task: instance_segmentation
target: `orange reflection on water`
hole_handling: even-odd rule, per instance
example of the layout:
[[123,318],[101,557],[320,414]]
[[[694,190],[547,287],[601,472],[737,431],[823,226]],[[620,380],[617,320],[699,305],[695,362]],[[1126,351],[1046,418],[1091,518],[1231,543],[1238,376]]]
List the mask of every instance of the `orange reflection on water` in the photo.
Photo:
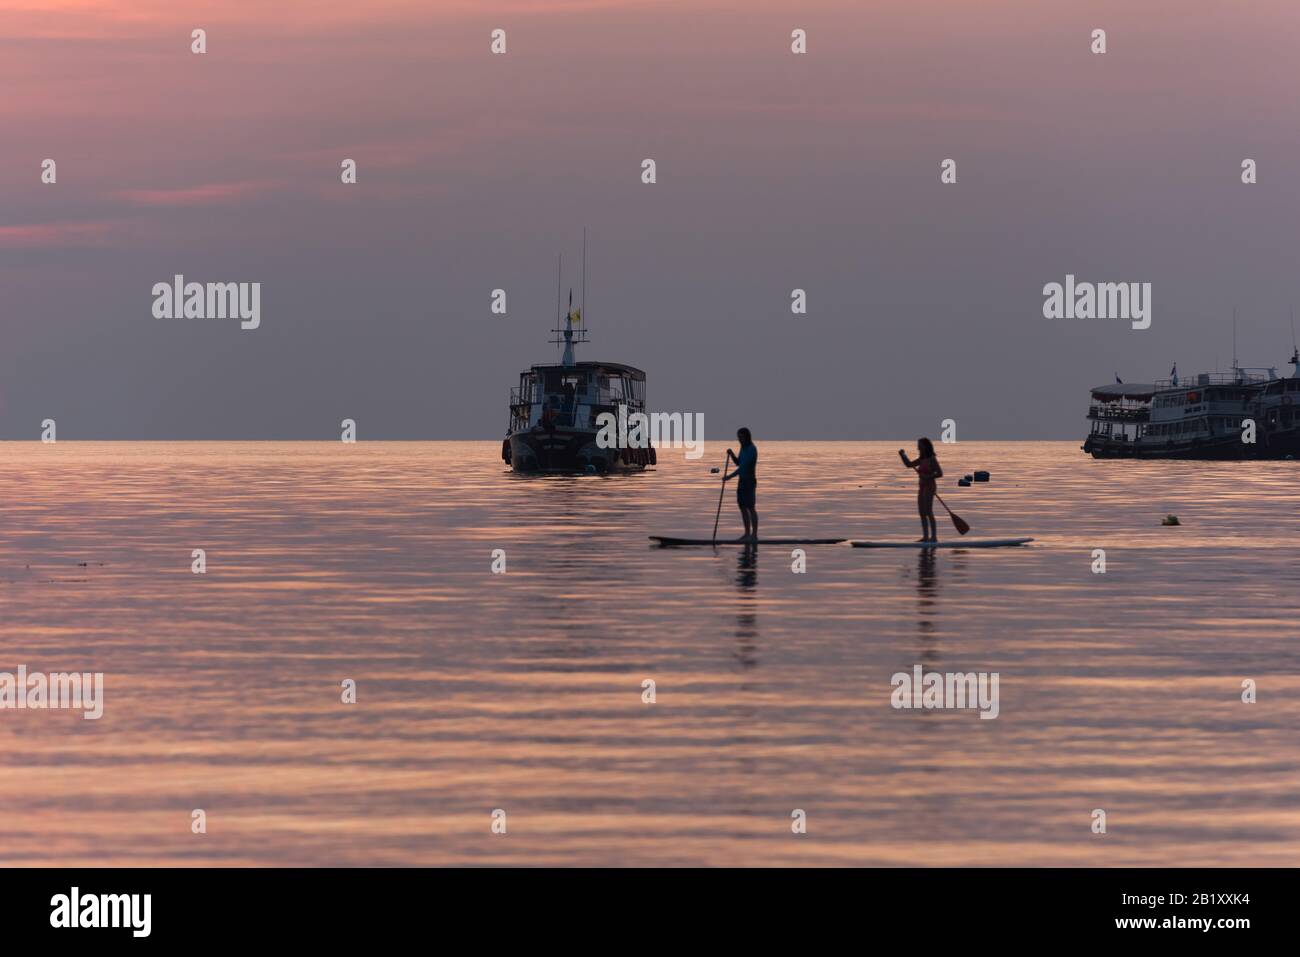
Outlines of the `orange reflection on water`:
[[[790,548],[665,550],[649,547],[647,534],[709,534],[719,487],[707,464],[665,451],[657,472],[622,478],[522,478],[501,469],[498,443],[58,443],[0,444],[0,670],[104,671],[106,712],[98,722],[68,712],[0,710],[0,854],[6,864],[1125,864],[1295,864],[1300,850],[1296,625],[1297,463],[1101,463],[1082,456],[1075,443],[966,443],[939,450],[949,477],[989,467],[992,483],[942,492],[981,536],[1034,535],[1031,548],[923,554],[809,546],[807,573],[792,573]],[[759,504],[764,533],[915,539],[914,490],[890,443],[760,443]],[[892,709],[890,676],[920,663],[928,670],[1000,673],[1000,714]],[[492,809],[507,810],[508,834],[491,834]],[[207,811],[208,834],[190,833],[192,809]],[[1107,810],[1108,834],[1090,832],[1092,809]],[[192,549],[206,549],[208,574],[191,574]],[[794,808],[808,812],[808,834],[790,833]],[[1244,678],[1258,682],[1258,704],[1240,702]],[[507,551],[507,573],[490,573],[492,549]],[[340,682],[357,681],[357,704],[340,702]],[[1093,548],[1106,549],[1108,573],[1092,574]],[[656,703],[642,703],[644,679],[656,681]],[[739,532],[729,497],[722,531]]]

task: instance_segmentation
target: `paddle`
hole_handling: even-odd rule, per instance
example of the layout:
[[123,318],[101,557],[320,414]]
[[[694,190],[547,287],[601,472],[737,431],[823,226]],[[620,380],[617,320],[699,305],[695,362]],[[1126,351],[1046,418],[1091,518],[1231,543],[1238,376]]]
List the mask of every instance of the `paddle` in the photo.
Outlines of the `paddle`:
[[723,499],[725,492],[725,485],[727,478],[726,470],[730,455],[730,450],[728,450],[728,457],[724,459],[724,465],[722,469],[722,482],[720,488],[720,494],[712,539],[715,544]]
[[[935,495],[948,513],[956,529],[960,535],[964,535],[968,533],[970,529],[970,525],[957,515],[952,512],[936,491]],[[913,463],[908,457],[903,449],[899,449],[898,452],[905,466],[909,468],[913,468],[919,463]]]
[[960,535],[966,535],[970,530],[970,525],[959,516],[952,512],[936,491],[935,496],[948,513],[952,521],[955,528]]

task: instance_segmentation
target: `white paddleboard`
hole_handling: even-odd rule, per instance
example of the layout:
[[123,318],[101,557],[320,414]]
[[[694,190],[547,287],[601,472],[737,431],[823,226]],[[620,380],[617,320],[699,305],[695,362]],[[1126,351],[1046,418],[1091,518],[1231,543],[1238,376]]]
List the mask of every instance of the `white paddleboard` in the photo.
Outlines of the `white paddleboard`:
[[1020,538],[986,539],[949,539],[936,542],[851,541],[852,546],[858,548],[981,548],[1011,546],[1017,546],[1033,541],[1033,538],[1024,537]]

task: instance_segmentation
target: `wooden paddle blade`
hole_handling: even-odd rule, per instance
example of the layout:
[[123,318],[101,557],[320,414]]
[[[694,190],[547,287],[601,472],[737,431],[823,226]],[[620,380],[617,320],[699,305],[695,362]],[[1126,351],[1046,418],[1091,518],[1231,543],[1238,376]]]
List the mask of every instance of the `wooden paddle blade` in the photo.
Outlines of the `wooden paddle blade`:
[[949,510],[949,514],[955,528],[960,535],[965,535],[970,531],[970,527],[968,523],[959,516]]

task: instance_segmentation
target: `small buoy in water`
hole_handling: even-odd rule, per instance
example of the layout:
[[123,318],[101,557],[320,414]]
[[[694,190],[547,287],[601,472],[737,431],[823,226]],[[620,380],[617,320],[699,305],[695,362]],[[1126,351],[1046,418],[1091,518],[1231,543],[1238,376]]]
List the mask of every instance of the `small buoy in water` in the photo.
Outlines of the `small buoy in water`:
[[711,474],[715,474],[719,473],[720,469],[717,467],[713,467],[709,470]]
[[968,484],[975,480],[973,474],[968,474],[963,477],[962,481],[964,481]]
[[1176,515],[1168,514],[1162,521],[1162,526],[1178,526],[1181,524],[1178,517]]
[[966,478],[962,478],[958,480],[957,485],[960,487],[969,487],[972,483],[970,479]]
[[973,473],[974,482],[988,482],[990,478],[990,472],[981,470]]

